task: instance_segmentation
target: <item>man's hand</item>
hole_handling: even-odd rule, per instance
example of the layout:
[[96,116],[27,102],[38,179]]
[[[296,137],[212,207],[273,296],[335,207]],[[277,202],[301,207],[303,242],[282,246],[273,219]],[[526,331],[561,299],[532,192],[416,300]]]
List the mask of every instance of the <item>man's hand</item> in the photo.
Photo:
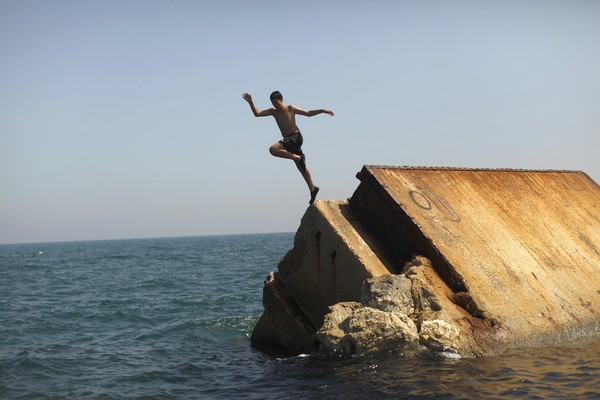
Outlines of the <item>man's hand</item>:
[[254,103],[252,97],[250,93],[243,93],[242,95],[243,99],[247,101],[255,117],[261,117],[271,115],[275,112],[275,108],[270,108],[262,111],[257,108]]
[[330,110],[324,109],[323,112],[331,116],[334,116],[334,113]]
[[243,93],[242,95],[243,99],[247,101],[250,104],[254,103],[253,102],[252,97],[250,93]]

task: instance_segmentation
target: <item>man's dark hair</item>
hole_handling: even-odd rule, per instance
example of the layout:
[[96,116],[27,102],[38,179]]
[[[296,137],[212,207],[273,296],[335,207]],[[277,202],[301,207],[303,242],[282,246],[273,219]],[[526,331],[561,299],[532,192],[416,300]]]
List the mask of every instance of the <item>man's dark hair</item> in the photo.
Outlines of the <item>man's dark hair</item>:
[[282,101],[283,99],[283,98],[282,94],[278,91],[273,91],[270,96],[270,100],[277,99]]

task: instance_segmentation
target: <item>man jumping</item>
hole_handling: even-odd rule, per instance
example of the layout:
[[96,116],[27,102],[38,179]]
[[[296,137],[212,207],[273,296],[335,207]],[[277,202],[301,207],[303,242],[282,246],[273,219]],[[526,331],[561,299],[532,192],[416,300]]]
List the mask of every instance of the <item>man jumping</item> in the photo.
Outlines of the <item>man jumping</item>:
[[325,113],[333,117],[334,113],[330,110],[325,109],[311,110],[304,110],[294,105],[285,105],[283,102],[283,96],[279,91],[275,91],[269,96],[273,107],[263,110],[259,110],[253,102],[251,94],[247,93],[243,93],[242,97],[248,102],[255,117],[272,116],[274,117],[281,132],[283,139],[273,144],[269,149],[270,153],[274,156],[293,160],[301,173],[309,188],[311,197],[309,203],[312,204],[315,200],[320,187],[314,185],[311,175],[306,166],[306,159],[301,147],[303,143],[303,137],[295,121],[296,114],[309,117],[320,114]]

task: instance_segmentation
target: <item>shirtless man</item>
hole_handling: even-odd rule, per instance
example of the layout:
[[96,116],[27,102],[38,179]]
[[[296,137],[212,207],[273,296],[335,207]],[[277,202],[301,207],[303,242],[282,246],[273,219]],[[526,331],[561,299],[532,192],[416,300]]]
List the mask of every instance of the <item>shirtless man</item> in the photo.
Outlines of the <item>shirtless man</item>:
[[316,115],[323,113],[333,116],[335,114],[330,110],[325,109],[311,110],[304,110],[294,105],[284,105],[282,95],[279,91],[275,91],[270,96],[273,107],[263,110],[259,110],[253,102],[251,94],[247,93],[243,93],[242,97],[248,102],[255,117],[272,116],[274,117],[281,132],[283,139],[273,144],[269,149],[270,153],[274,156],[293,160],[301,173],[309,188],[311,197],[309,203],[311,205],[314,201],[320,188],[314,185],[310,172],[306,167],[305,156],[301,148],[303,142],[303,138],[297,125],[295,119],[296,114],[310,117]]

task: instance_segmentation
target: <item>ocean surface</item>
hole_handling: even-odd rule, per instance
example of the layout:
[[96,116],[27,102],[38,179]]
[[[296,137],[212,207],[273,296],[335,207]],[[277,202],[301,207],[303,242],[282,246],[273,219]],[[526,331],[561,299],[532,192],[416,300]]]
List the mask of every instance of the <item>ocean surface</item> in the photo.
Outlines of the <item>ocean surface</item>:
[[9,245],[0,245],[0,399],[369,399],[392,398],[419,399],[508,398],[543,399],[600,399],[600,340],[574,343],[562,346],[512,350],[500,356],[481,359],[447,359],[411,352],[351,357],[313,354],[287,358],[264,354],[250,347],[249,337],[262,311],[262,284],[267,274],[272,271],[293,243],[293,233],[181,238]]

